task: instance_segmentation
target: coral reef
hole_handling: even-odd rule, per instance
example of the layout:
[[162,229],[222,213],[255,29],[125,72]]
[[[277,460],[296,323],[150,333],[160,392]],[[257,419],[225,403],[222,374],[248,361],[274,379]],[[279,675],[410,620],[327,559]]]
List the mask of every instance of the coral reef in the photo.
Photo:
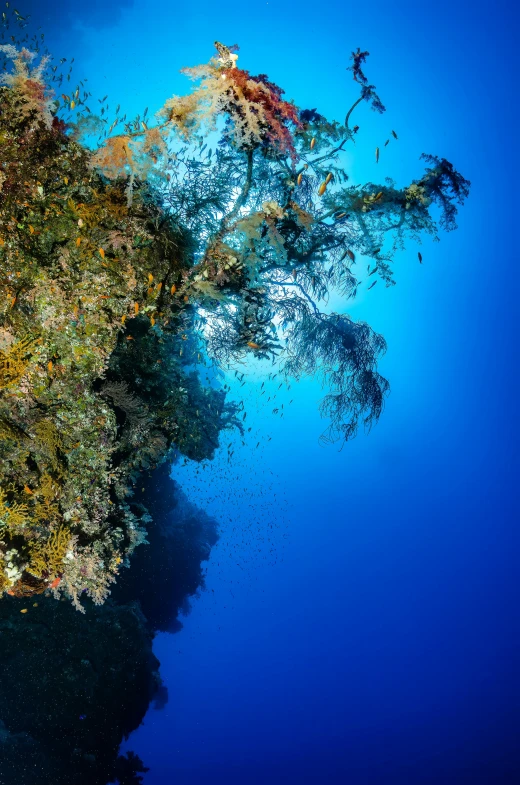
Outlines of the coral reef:
[[[430,208],[441,207],[441,228],[455,229],[456,206],[468,196],[469,183],[443,158],[425,154],[426,174],[403,189],[387,183],[350,186],[339,155],[357,131],[348,125],[354,107],[365,99],[378,114],[386,110],[362,69],[369,52],[353,52],[351,71],[361,92],[342,125],[310,109],[299,110],[265,74],[254,76],[237,66],[237,48],[215,43],[219,57],[184,72],[198,83],[188,96],[169,98],[152,121],[146,112],[130,121],[118,111],[110,124],[104,97],[98,116],[88,108],[89,93],[79,85],[57,100],[49,86],[49,55],[40,58],[15,42],[0,45],[5,62],[0,84],[0,373],[0,591],[23,597],[49,590],[83,610],[82,596],[103,604],[138,545],[144,543],[151,513],[138,501],[142,475],[178,453],[197,461],[213,457],[224,428],[239,427],[239,404],[227,402],[225,390],[200,378],[204,365],[234,366],[250,354],[278,365],[283,379],[314,375],[327,387],[320,411],[331,420],[323,441],[347,440],[379,420],[390,385],[376,367],[386,347],[384,338],[346,314],[321,311],[333,290],[350,299],[367,278],[356,265],[356,253],[372,258],[372,275],[393,286],[392,255],[409,238],[438,231]],[[214,151],[204,138],[220,126],[224,128]]]

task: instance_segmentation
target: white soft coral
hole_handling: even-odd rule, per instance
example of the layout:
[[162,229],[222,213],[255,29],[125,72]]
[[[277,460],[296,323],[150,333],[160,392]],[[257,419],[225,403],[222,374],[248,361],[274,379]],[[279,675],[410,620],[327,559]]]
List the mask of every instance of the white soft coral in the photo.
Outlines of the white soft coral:
[[11,45],[0,45],[0,52],[13,61],[13,70],[0,76],[0,85],[8,85],[23,98],[20,112],[26,116],[35,111],[37,118],[43,121],[47,128],[51,127],[53,119],[52,111],[54,104],[52,97],[49,93],[43,77],[44,71],[49,61],[49,57],[43,57],[38,66],[30,70],[29,66],[35,58],[37,54],[24,48],[20,50]]

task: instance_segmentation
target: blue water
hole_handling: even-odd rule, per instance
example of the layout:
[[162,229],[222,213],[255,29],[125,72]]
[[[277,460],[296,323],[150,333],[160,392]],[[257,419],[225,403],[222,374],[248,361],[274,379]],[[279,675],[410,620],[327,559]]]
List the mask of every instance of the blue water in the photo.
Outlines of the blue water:
[[[233,392],[246,397],[251,436],[229,465],[226,452],[198,474],[190,465],[174,472],[188,493],[221,521],[222,536],[207,565],[207,590],[196,600],[180,634],[157,636],[155,647],[171,697],[164,711],[151,711],[125,747],[136,751],[150,768],[145,785],[260,784],[394,785],[510,783],[520,782],[518,694],[518,592],[514,572],[517,549],[517,353],[518,243],[516,235],[517,107],[514,102],[519,71],[513,53],[514,21],[510,3],[376,1],[360,3],[271,0],[184,3],[135,1],[74,3],[36,0],[23,6],[45,27],[50,48],[58,55],[76,58],[75,72],[99,98],[107,93],[131,115],[149,105],[152,114],[170,94],[188,92],[189,82],[178,69],[209,60],[215,39],[240,45],[240,65],[254,73],[265,72],[299,105],[341,120],[357,94],[347,67],[350,52],[359,46],[371,52],[366,70],[388,110],[380,117],[363,105],[355,111],[360,137],[348,160],[353,183],[391,176],[401,185],[422,174],[421,151],[447,157],[472,184],[471,196],[459,216],[459,230],[421,246],[424,264],[419,266],[414,243],[396,257],[396,288],[374,287],[348,311],[386,337],[389,349],[380,367],[393,388],[381,420],[368,436],[361,433],[341,451],[317,445],[324,426],[316,411],[321,390],[310,380],[278,393],[286,413],[283,419],[259,403],[260,373],[252,368],[249,384]],[[400,134],[375,165],[373,150],[386,140],[392,127]]]

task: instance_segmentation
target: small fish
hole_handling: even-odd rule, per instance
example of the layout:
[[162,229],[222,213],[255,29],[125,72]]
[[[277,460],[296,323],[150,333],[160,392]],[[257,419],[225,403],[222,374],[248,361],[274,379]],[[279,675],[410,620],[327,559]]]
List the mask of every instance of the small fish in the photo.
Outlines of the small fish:
[[326,182],[323,182],[320,186],[318,190],[318,195],[321,196],[325,193],[327,185]]
[[121,319],[122,324],[124,325],[127,317],[126,318],[126,314],[124,314]]
[[388,138],[385,142],[384,146],[386,147],[388,145],[390,140]]
[[33,492],[26,484],[24,487],[24,490],[27,494],[32,495],[33,493]]
[[422,263],[422,255],[419,251],[418,253],[418,258],[420,263]]
[[128,341],[134,340],[133,336],[127,336],[126,339]]
[[310,150],[313,150],[314,147],[316,142],[316,138],[314,136],[311,140],[310,145]]
[[73,110],[75,108],[76,104],[74,100],[73,99],[70,103],[70,109]]
[[347,249],[347,254],[352,261],[355,261],[355,256],[353,252],[349,249],[348,251]]
[[81,237],[78,237],[75,242],[77,247],[79,247],[81,243]]
[[105,258],[105,252],[103,248],[99,248],[99,253],[102,259],[104,260]]
[[353,129],[353,133],[356,134],[358,132],[359,128],[359,127],[357,124]]
[[395,139],[396,139],[397,141],[398,137],[396,133],[393,129],[391,132]]
[[383,196],[383,192],[378,192],[378,193],[375,197],[373,201],[377,201]]
[[330,182],[333,176],[331,172],[329,172],[326,177],[325,182],[326,185]]
[[36,603],[33,603],[33,607],[38,607],[38,602],[34,602]]
[[138,314],[139,310],[139,305],[136,301],[134,304],[134,311],[136,315]]
[[368,291],[369,290],[374,287],[377,284],[377,280],[376,280],[368,287]]
[[29,230],[31,235],[34,234],[35,230],[33,226],[31,225],[29,225]]
[[246,343],[248,346],[256,350],[256,349],[260,349],[260,345],[257,344],[257,343],[250,341]]
[[28,609],[26,608],[22,609],[19,611],[24,614],[28,612]]
[[176,286],[174,285],[172,285],[170,292],[173,295],[176,291]]
[[379,147],[376,147],[375,155],[376,159],[376,163],[378,163],[379,159]]
[[47,366],[49,374],[52,374],[53,369],[53,365],[52,361],[49,361]]
[[335,216],[335,220],[338,221],[345,217],[348,214],[345,212],[341,212],[343,213],[340,213]]
[[297,178],[297,185],[300,186],[301,186],[302,181],[303,177],[302,173],[300,173]]
[[155,324],[155,320],[153,316],[151,314],[150,316],[150,320],[152,328]]
[[61,581],[61,577],[56,577],[49,585],[50,588],[56,588],[59,584]]
[[148,275],[148,281],[150,285],[153,280],[153,276],[150,272]]

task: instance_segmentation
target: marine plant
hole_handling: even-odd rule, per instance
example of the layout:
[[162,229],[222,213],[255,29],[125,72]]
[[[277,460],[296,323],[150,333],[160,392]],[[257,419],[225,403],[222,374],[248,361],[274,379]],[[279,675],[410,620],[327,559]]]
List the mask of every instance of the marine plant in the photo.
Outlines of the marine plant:
[[111,124],[104,98],[99,116],[93,116],[83,83],[56,98],[50,86],[64,83],[50,60],[14,43],[0,46],[5,59],[0,98],[0,590],[20,597],[48,590],[68,596],[80,611],[83,591],[100,604],[138,544],[145,542],[149,514],[139,501],[140,475],[165,461],[173,449],[196,461],[213,457],[223,428],[238,427],[238,404],[227,401],[224,389],[201,380],[204,363],[228,367],[251,355],[277,363],[284,378],[317,375],[329,389],[320,406],[330,422],[323,440],[347,440],[379,419],[390,386],[376,368],[386,342],[366,324],[326,309],[329,293],[340,292],[347,303],[364,283],[357,261],[361,255],[372,260],[374,279],[393,286],[392,259],[407,237],[418,241],[423,233],[438,236],[433,207],[441,207],[440,224],[445,231],[455,228],[456,207],[468,194],[469,184],[446,159],[426,155],[426,172],[402,189],[392,182],[351,185],[340,155],[358,132],[348,124],[355,106],[365,99],[379,113],[385,108],[362,71],[368,52],[353,52],[351,70],[362,91],[342,123],[327,120],[314,109],[298,109],[265,74],[255,76],[237,67],[237,48],[216,43],[217,53],[206,65],[184,70],[198,84],[188,96],[169,98],[151,122],[146,113],[130,121],[117,110]]

